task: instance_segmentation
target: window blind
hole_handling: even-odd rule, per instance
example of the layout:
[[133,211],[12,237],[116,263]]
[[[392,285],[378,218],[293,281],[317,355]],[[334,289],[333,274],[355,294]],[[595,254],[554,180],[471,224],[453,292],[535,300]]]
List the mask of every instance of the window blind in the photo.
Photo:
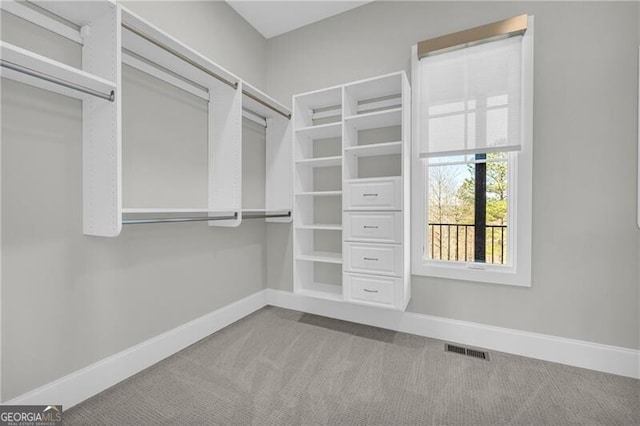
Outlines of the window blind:
[[420,153],[420,158],[521,150],[521,97],[522,35],[423,58],[419,62],[420,84]]

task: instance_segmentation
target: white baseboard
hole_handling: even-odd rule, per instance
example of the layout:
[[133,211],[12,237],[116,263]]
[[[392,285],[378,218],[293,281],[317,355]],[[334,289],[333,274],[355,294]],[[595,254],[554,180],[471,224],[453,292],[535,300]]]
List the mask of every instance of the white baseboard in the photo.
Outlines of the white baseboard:
[[266,302],[266,291],[263,290],[141,343],[43,386],[6,402],[4,404],[27,405],[36,405],[61,404],[67,409],[170,356],[198,341],[265,306]]
[[407,312],[394,311],[313,298],[279,290],[267,289],[267,304],[275,306],[367,325],[468,345],[489,349],[507,353],[635,378],[640,378],[640,351],[523,331],[437,317]]
[[267,289],[256,293],[91,365],[4,403],[6,404],[31,405],[61,404],[67,409],[170,356],[196,342],[267,305],[275,306],[323,316],[438,339],[574,366],[640,379],[640,351],[545,335],[407,312],[402,312],[313,298],[279,290]]

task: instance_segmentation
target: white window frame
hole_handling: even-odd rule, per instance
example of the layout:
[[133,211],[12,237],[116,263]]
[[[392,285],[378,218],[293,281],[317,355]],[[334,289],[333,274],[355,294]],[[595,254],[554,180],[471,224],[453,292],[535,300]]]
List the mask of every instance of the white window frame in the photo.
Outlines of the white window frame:
[[508,265],[498,265],[471,262],[432,260],[427,258],[428,204],[427,160],[419,158],[420,146],[420,84],[419,62],[417,55],[417,46],[412,47],[412,133],[412,199],[411,203],[412,237],[411,264],[412,274],[425,276],[468,281],[531,287],[532,223],[532,176],[533,96],[533,16],[528,16],[527,30],[523,36],[521,135],[522,141],[522,150],[508,154],[509,180],[509,258]]

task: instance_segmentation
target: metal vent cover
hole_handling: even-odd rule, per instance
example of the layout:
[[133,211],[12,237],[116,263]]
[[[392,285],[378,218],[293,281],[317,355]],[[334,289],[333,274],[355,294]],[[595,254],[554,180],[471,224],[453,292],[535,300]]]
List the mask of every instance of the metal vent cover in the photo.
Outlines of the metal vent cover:
[[489,361],[489,355],[488,351],[475,348],[471,348],[453,344],[449,343],[445,343],[445,352],[450,352],[468,356],[485,360]]

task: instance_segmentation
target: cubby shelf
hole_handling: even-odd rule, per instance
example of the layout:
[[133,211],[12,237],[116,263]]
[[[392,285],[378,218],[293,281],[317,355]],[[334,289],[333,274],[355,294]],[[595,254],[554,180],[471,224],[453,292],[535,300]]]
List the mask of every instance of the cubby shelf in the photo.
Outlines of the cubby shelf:
[[342,264],[342,253],[337,253],[318,251],[313,251],[315,252],[303,253],[296,255],[297,260],[311,261],[316,262],[331,263],[338,264]]
[[296,196],[338,196],[342,195],[342,191],[312,191],[310,192],[302,192],[296,193]]
[[311,167],[326,167],[341,166],[342,160],[342,156],[333,156],[329,157],[322,157],[306,159],[297,161],[296,164]]
[[400,125],[401,124],[403,108],[394,108],[392,109],[350,116],[344,118],[345,126],[350,126],[358,130],[363,130]]
[[341,231],[342,229],[342,225],[340,224],[312,224],[310,225],[296,225],[296,229],[316,230],[320,230]]
[[323,139],[335,137],[340,137],[342,129],[341,122],[335,122],[326,124],[310,126],[297,129],[296,132],[297,136],[302,137],[306,137],[312,139]]
[[387,155],[400,154],[402,148],[402,144],[401,140],[396,142],[392,142],[380,143],[364,145],[359,145],[345,148],[345,153],[359,157],[363,157]]

